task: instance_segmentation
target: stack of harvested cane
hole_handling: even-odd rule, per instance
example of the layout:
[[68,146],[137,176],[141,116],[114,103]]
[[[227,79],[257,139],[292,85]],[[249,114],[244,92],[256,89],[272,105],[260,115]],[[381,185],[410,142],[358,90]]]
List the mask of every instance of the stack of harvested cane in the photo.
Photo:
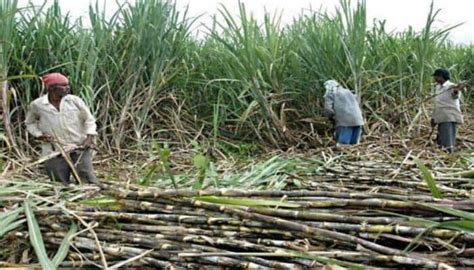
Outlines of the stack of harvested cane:
[[[304,269],[335,265],[348,268],[391,267],[442,269],[474,267],[474,249],[473,216],[474,202],[466,191],[454,185],[450,187],[442,185],[444,199],[433,199],[421,181],[397,181],[398,177],[382,176],[365,179],[360,175],[351,174],[352,163],[340,163],[325,175],[314,176],[314,183],[324,183],[326,189],[316,184],[314,190],[273,191],[267,190],[161,190],[107,182],[100,187],[74,187],[60,192],[48,184],[36,184],[35,191],[26,191],[25,183],[4,180],[0,182],[6,188],[16,187],[16,194],[0,195],[0,206],[4,207],[0,222],[7,213],[27,206],[23,201],[28,196],[38,224],[48,257],[53,257],[55,251],[63,247],[65,238],[70,240],[71,247],[59,265],[66,267],[93,266],[107,268],[135,267],[139,269],[150,268],[259,268]],[[25,260],[31,252],[28,242],[38,241],[38,235],[32,238],[34,223],[27,214],[28,224],[23,222],[25,214],[20,212],[16,219],[20,225],[0,236],[1,256],[12,263],[36,263],[39,257],[37,247],[33,261]],[[388,184],[383,188],[361,191],[369,181]],[[80,226],[73,234],[67,233],[72,223]],[[450,181],[462,186],[467,184],[460,178]]]

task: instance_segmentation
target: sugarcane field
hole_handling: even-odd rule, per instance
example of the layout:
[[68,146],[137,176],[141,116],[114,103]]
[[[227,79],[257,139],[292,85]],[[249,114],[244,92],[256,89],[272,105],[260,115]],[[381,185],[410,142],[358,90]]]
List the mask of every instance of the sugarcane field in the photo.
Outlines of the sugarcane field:
[[[474,34],[471,19],[448,9],[461,5],[461,9],[474,10],[469,0],[454,0],[442,7],[442,0],[400,1],[408,27],[395,27],[381,15],[382,5],[389,11],[396,1],[354,0],[310,1],[289,19],[283,15],[295,9],[298,1],[237,1],[132,0],[126,1],[0,0],[0,269],[326,269],[474,269]],[[412,15],[422,19],[419,29],[410,23]],[[84,11],[77,17],[74,5],[84,4]],[[461,30],[469,36],[466,42],[456,39]],[[448,14],[459,14],[451,24]],[[270,9],[275,3],[284,10]],[[196,6],[207,13],[195,13]]]

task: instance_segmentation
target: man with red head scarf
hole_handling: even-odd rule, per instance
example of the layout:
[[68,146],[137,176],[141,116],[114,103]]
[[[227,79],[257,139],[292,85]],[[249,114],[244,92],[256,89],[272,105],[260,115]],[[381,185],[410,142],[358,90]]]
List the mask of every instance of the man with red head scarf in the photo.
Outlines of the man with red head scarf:
[[[50,73],[42,77],[43,82],[47,90],[47,94],[38,98],[31,103],[26,118],[26,124],[28,132],[33,136],[42,142],[42,155],[45,156],[61,149],[82,149],[68,153],[69,157],[75,167],[77,174],[82,182],[93,183],[97,183],[92,164],[92,154],[90,149],[93,145],[94,138],[97,134],[95,120],[89,109],[81,98],[70,94],[69,81],[67,77],[59,73]],[[69,185],[72,171],[67,160],[62,155],[48,160],[45,164],[46,170],[51,180],[56,181],[60,181],[65,185]]]

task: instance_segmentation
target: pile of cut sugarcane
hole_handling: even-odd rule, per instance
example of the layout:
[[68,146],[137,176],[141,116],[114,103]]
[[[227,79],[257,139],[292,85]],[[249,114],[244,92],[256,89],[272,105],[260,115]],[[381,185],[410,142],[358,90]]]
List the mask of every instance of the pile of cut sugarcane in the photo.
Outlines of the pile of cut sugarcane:
[[[373,267],[411,269],[416,268],[445,269],[474,267],[474,209],[472,171],[463,172],[452,168],[434,167],[432,173],[419,169],[412,161],[392,162],[346,158],[334,158],[317,169],[288,173],[286,190],[246,189],[211,189],[207,190],[146,188],[124,183],[104,182],[99,186],[77,186],[64,188],[45,182],[0,179],[0,248],[0,267],[41,264],[44,269],[60,267],[134,268],[138,269],[155,268],[264,268],[305,269],[332,266],[353,269]],[[436,188],[423,179],[429,176],[436,178]],[[298,181],[299,190],[289,190],[294,186],[292,181]]]

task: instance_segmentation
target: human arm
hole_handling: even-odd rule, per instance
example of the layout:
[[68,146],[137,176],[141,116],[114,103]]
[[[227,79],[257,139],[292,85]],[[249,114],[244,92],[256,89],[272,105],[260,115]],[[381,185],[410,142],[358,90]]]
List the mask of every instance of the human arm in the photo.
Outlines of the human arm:
[[25,122],[27,129],[28,132],[34,137],[42,141],[46,142],[50,142],[54,139],[53,138],[50,134],[43,133],[39,127],[39,118],[40,118],[37,106],[33,103],[29,106],[29,108],[27,112]]
[[334,95],[333,91],[327,91],[324,96],[324,103],[325,113],[327,117],[332,118],[333,118],[335,113],[334,108]]
[[88,134],[85,140],[82,145],[82,147],[87,148],[95,148],[94,137],[96,136]]
[[80,118],[83,124],[84,130],[85,128],[85,133],[88,135],[96,136],[97,134],[97,130],[96,121],[94,117],[91,113],[88,107],[83,100],[77,97],[76,96],[76,101],[75,103],[80,112]]
[[84,147],[89,148],[93,148],[94,146],[94,137],[97,135],[95,118],[94,118],[89,109],[83,100],[79,98],[77,98],[76,106],[77,106],[80,112],[80,118],[83,122],[83,126],[85,130],[87,136],[82,145]]
[[459,95],[462,90],[463,90],[466,85],[468,81],[461,81],[461,82],[457,84],[452,86],[452,94],[453,98],[457,99],[461,95]]

